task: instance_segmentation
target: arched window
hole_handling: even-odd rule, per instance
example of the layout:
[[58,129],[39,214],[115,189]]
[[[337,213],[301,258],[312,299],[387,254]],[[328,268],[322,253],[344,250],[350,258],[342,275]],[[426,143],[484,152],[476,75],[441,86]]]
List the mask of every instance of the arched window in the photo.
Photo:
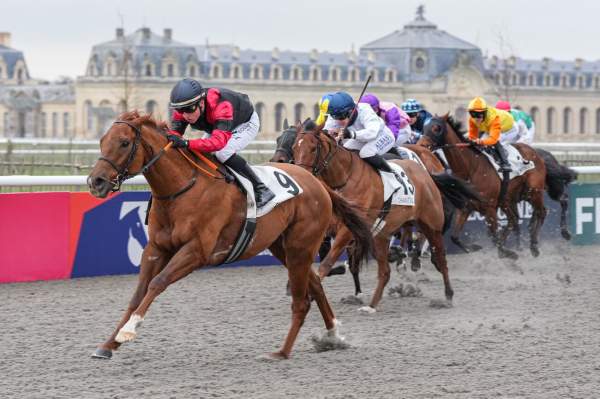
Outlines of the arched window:
[[153,100],[148,100],[150,101],[147,101],[145,106],[145,110],[147,114],[152,114],[158,111],[158,106],[157,102]]
[[553,124],[555,116],[555,111],[553,107],[551,107],[547,109],[547,133],[550,134],[554,133],[554,126]]
[[84,104],[84,109],[86,121],[86,130],[88,131],[92,131],[93,127],[93,114],[92,103],[90,100],[86,100]]
[[234,65],[231,71],[231,78],[234,79],[240,79],[241,77],[241,67],[238,65]]
[[172,64],[168,64],[167,67],[167,76],[169,77],[173,77],[174,75],[174,65]]
[[600,89],[600,76],[595,76],[594,81],[594,88],[596,89]]
[[0,67],[0,79],[4,78],[3,77],[3,69],[4,68]]
[[349,76],[349,81],[354,82],[358,81],[359,77],[359,74],[357,69],[353,68],[350,73]]
[[338,81],[339,77],[339,72],[337,68],[332,68],[330,72],[330,81]]
[[600,134],[600,109],[599,107],[596,111],[595,116],[596,121],[595,132],[596,134]]
[[68,112],[64,112],[63,115],[63,136],[65,137],[69,137],[70,129],[70,117]]
[[517,86],[519,82],[518,83],[518,78],[519,78],[518,74],[514,73],[513,75],[512,73],[512,80],[511,85],[516,86]]
[[393,70],[388,70],[386,73],[386,77],[385,81],[388,82],[394,82],[395,80],[395,74]]
[[262,71],[262,67],[258,65],[254,65],[252,69],[252,78],[255,79],[262,79],[263,74]]
[[145,65],[145,76],[147,77],[151,77],[153,74],[153,70],[152,65],[148,63],[148,64]]
[[316,81],[320,80],[320,71],[319,67],[315,66],[314,65],[311,69],[311,79],[312,81]]
[[23,84],[23,69],[19,68],[17,72],[17,80],[18,84]]
[[58,133],[58,114],[57,112],[53,112],[52,115],[52,137],[57,137]]
[[528,86],[534,86],[535,84],[535,75],[531,74],[528,77]]
[[568,107],[563,110],[563,133],[566,134],[570,133],[571,117],[571,108]]
[[534,122],[536,122],[538,120],[539,110],[537,107],[532,107],[530,111],[530,115]]
[[318,103],[314,105],[313,110],[313,115],[314,115],[313,119],[317,119],[320,113],[320,108]]
[[544,85],[547,86],[551,86],[551,76],[548,74],[544,76]]
[[190,65],[188,70],[188,74],[191,78],[192,77],[196,76],[196,66],[194,65]]
[[40,116],[40,136],[42,137],[46,137],[47,133],[47,122],[46,120],[47,116],[45,112],[42,112]]
[[585,134],[587,129],[587,124],[588,112],[587,108],[582,108],[580,109],[579,118],[579,133],[581,134]]
[[302,69],[299,67],[294,67],[293,69],[292,76],[292,80],[303,80],[303,78]]
[[302,121],[305,113],[305,108],[303,104],[301,103],[297,103],[294,107],[294,123]]
[[578,83],[577,84],[578,88],[582,89],[585,88],[585,77],[583,75],[579,75],[577,79]]
[[265,118],[266,118],[265,111],[265,107],[264,103],[260,102],[255,104],[255,111],[257,114],[259,118],[260,122],[260,126],[259,131],[262,131],[263,126]]
[[279,80],[282,78],[282,74],[281,67],[278,65],[274,65],[273,67],[272,65],[271,79],[275,80]]
[[282,103],[277,103],[275,107],[275,132],[279,132],[283,130],[283,120],[287,117],[286,112],[286,108],[284,104]]
[[214,64],[211,69],[210,76],[215,79],[220,79],[222,76],[222,69],[220,65],[218,64]]

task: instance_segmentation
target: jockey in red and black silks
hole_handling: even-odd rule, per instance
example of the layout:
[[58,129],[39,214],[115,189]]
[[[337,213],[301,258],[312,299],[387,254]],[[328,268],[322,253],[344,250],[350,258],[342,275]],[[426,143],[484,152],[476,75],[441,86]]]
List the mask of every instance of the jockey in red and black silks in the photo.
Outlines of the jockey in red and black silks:
[[[260,126],[259,118],[247,95],[223,88],[203,88],[200,83],[195,80],[186,78],[177,83],[172,90],[170,105],[174,110],[170,123],[169,140],[173,142],[174,147],[187,148],[203,152],[213,152],[217,159],[251,181],[254,187],[257,207],[262,207],[275,196],[262,182],[243,158],[237,154],[242,150],[257,136]],[[182,137],[189,124],[195,129],[207,132],[211,137],[186,140]]]

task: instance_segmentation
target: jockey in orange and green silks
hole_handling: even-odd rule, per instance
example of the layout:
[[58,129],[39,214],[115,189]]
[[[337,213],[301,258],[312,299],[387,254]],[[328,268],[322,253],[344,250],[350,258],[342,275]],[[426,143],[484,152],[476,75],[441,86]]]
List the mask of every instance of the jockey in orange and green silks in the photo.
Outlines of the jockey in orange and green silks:
[[502,171],[509,172],[510,168],[505,151],[501,144],[501,135],[513,135],[518,132],[513,118],[508,112],[488,106],[484,99],[480,97],[476,97],[468,104],[469,120],[469,139],[479,145],[493,148],[498,159]]
[[[469,103],[468,107],[469,115],[469,139],[480,145],[489,146],[495,145],[501,138],[501,135],[511,133],[515,128],[514,118],[508,112],[488,106],[484,99],[480,97],[476,97]],[[484,137],[480,137],[481,133]]]

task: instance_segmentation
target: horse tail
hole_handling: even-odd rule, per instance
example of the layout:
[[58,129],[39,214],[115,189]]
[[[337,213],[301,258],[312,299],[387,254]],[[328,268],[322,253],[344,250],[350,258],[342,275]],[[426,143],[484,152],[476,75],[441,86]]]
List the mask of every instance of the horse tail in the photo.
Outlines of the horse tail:
[[548,151],[536,147],[535,150],[544,161],[546,166],[546,183],[548,195],[555,201],[559,201],[562,194],[563,194],[565,186],[576,180],[578,175],[577,172],[565,166],[561,165],[555,157]]
[[455,209],[452,203],[444,196],[442,196],[442,201],[444,216],[444,222],[442,230],[442,234],[444,234],[448,231],[451,226],[452,221],[454,214]]
[[365,220],[358,214],[358,208],[350,203],[326,185],[323,185],[330,197],[333,205],[333,212],[348,229],[351,233],[354,239],[354,244],[350,252],[354,259],[359,260],[367,260],[369,253],[374,252],[374,246],[372,234],[369,226]]
[[482,200],[479,194],[475,190],[472,185],[461,179],[449,174],[446,172],[435,174],[430,174],[430,175],[443,196],[448,199],[453,206],[458,209],[465,209],[469,201],[481,202]]

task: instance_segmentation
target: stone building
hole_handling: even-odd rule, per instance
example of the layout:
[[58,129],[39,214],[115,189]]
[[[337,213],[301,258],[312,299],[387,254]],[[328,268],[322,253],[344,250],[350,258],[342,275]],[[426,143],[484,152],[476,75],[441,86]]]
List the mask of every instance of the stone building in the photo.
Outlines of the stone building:
[[[573,61],[531,60],[514,57],[504,59],[484,57],[479,48],[440,29],[424,17],[423,7],[419,7],[415,19],[399,30],[363,45],[358,51],[335,53],[314,49],[306,52],[275,49],[268,51],[241,49],[234,45],[201,44],[195,45],[175,41],[172,29],[165,29],[160,36],[145,27],[127,35],[119,28],[113,40],[93,46],[85,72],[72,83],[45,85],[63,93],[46,106],[48,95],[40,83],[31,83],[22,54],[12,49],[12,59],[21,59],[21,85],[14,65],[7,85],[2,87],[3,98],[0,109],[6,116],[9,98],[26,97],[25,128],[17,131],[39,136],[50,136],[54,113],[66,113],[73,114],[75,130],[68,131],[78,137],[92,138],[101,135],[119,112],[131,109],[139,109],[163,119],[168,118],[168,100],[171,87],[182,77],[194,77],[207,86],[222,86],[248,93],[261,117],[261,139],[273,139],[281,129],[285,117],[292,122],[316,115],[318,99],[326,92],[344,90],[357,97],[368,75],[373,76],[369,89],[384,99],[400,103],[407,98],[417,98],[431,111],[438,114],[450,112],[463,121],[466,117],[466,105],[474,96],[482,95],[492,104],[500,98],[510,100],[516,106],[530,113],[536,121],[537,141],[590,141],[600,138],[600,62],[577,59]],[[23,116],[16,111],[9,111],[9,126],[14,126]],[[16,135],[13,131],[4,129],[4,135]],[[0,49],[0,60],[7,57]]]

